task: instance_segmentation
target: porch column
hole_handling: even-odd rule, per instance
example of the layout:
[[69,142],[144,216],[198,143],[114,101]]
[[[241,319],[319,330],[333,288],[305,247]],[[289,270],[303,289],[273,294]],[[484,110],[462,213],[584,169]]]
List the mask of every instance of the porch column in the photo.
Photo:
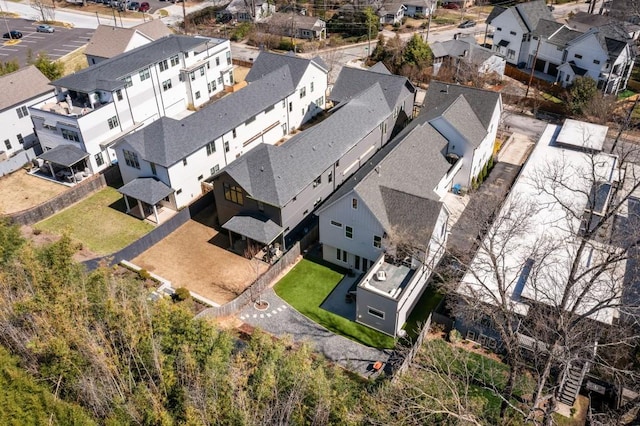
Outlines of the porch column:
[[72,167],[69,167],[71,175],[72,175],[73,180],[74,184],[77,184],[77,182],[75,174],[73,171]]
[[56,177],[54,173],[53,166],[52,168],[51,162],[47,162],[48,165],[53,179],[56,179]]
[[145,218],[145,214],[143,209],[142,204],[140,200],[137,200],[137,202],[143,221]]
[[126,213],[129,213],[131,209],[128,201],[128,197],[125,195],[124,194],[124,198],[126,206]]
[[154,203],[153,208],[156,223],[158,226],[159,222],[158,213],[156,205]]
[[228,230],[229,239],[230,243],[230,248],[233,249],[233,245],[232,234],[230,230]]

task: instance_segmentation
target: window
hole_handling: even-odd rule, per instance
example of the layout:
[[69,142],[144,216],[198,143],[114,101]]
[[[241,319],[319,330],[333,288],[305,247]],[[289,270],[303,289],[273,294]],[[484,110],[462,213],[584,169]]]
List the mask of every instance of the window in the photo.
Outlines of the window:
[[216,66],[219,66],[220,64],[220,58],[218,57],[215,58]]
[[293,197],[292,202],[295,202],[297,199],[297,197]]
[[314,180],[313,185],[315,187],[316,187],[321,184],[321,176],[319,176]]
[[231,52],[229,51],[227,51],[226,54],[227,65],[231,65],[232,60],[231,59]]
[[357,209],[358,207],[358,199],[354,198],[352,198],[352,207],[353,209]]
[[116,96],[118,101],[122,101],[123,99],[122,93],[121,89],[117,89],[119,90],[116,90]]
[[303,212],[303,216],[306,216],[308,213],[308,209]]
[[190,74],[190,78],[193,82],[195,80],[196,76],[194,72],[191,72]]
[[282,134],[284,137],[287,133],[287,125],[288,124],[284,123],[281,126],[282,130]]
[[317,99],[315,103],[318,107],[322,107],[324,104],[324,98],[322,95],[321,97]]
[[139,72],[140,80],[143,81],[150,78],[150,73],[149,68],[145,68]]
[[302,87],[300,90],[300,98],[302,98],[306,96],[306,87]]
[[198,176],[197,180],[200,181],[203,179],[203,175],[202,174]]
[[117,116],[114,116],[108,119],[108,123],[109,129],[113,129],[118,126],[119,123],[118,122]]
[[16,109],[19,119],[20,118],[22,118],[28,116],[28,110],[26,106],[22,106]]
[[384,122],[380,124],[380,128],[382,133],[385,134],[387,133],[387,124],[388,123]]
[[578,54],[574,54],[574,57],[577,59],[582,59],[583,57],[582,55]]
[[208,84],[209,90],[209,92],[212,92],[216,90],[217,88],[215,79]]
[[172,82],[170,78],[162,83],[163,91],[166,91],[172,88]]
[[169,68],[168,61],[165,59],[159,63],[159,68],[161,72],[162,72],[168,69]]
[[128,76],[123,78],[124,86],[125,89],[132,86],[133,85],[132,81],[131,76]]
[[251,123],[256,120],[256,116],[255,115],[249,118],[245,121],[245,125],[249,125]]
[[199,91],[195,92],[195,97],[196,99],[200,99],[201,95],[201,93],[202,92]]
[[148,163],[150,164],[151,171],[154,176],[157,175],[156,164],[152,162]]
[[204,76],[205,74],[205,69],[206,68],[202,67],[200,69],[200,76]]
[[601,63],[600,60],[593,60],[593,63],[596,64],[600,64]]
[[333,179],[332,172],[330,172],[328,176],[328,182],[331,183]]
[[187,51],[188,52],[184,52],[184,57],[187,58],[189,57],[189,52]]
[[373,238],[373,246],[376,248],[381,248],[381,244],[382,238],[381,236],[374,235]]
[[78,142],[79,142],[79,136],[78,132],[66,129],[62,128],[64,129],[61,129],[62,137],[67,140]]
[[183,162],[183,166],[187,166],[188,160],[187,162],[187,158],[184,158],[182,162]]
[[515,57],[515,50],[509,49],[508,48],[507,57],[510,59],[514,59]]
[[243,205],[243,193],[241,188],[237,186],[231,185],[228,183],[223,183],[224,196],[226,200],[227,200],[240,205]]
[[345,229],[345,237],[349,239],[352,239],[353,237],[353,228],[349,226],[346,226]]
[[225,152],[229,152],[230,150],[229,143],[230,142],[226,141],[224,143],[224,150]]
[[313,92],[314,90],[314,82],[311,82],[310,85],[310,92]]
[[293,106],[292,102],[289,102],[289,112],[292,112],[293,108]]
[[11,150],[12,148],[12,146],[9,139],[6,139],[4,142],[5,146],[7,150]]
[[182,193],[182,189],[181,188],[177,190],[176,193],[178,195]]
[[101,167],[104,163],[103,153],[101,152],[98,153],[93,156],[98,167]]
[[341,228],[343,227],[342,223],[332,220],[330,221],[331,225]]
[[140,169],[140,165],[139,163],[137,153],[126,150],[122,150],[125,158],[125,162],[128,166]]
[[237,137],[237,132],[235,128],[232,131],[232,137],[235,138]]
[[221,77],[220,76],[217,80],[217,82],[219,85],[223,85],[223,78]]
[[337,249],[336,250],[336,256],[337,260],[341,261],[346,263],[348,254],[345,250]]
[[264,211],[264,203],[260,201],[257,201],[257,206],[259,211]]
[[376,309],[369,307],[368,306],[368,311],[369,315],[371,315],[381,319],[384,319],[385,317],[385,313]]
[[286,108],[286,102],[283,98],[282,103],[282,108]]
[[220,168],[219,165],[217,165],[213,166],[210,170],[210,174],[213,175],[218,172]]
[[179,63],[179,59],[178,55],[176,55],[170,58],[170,62],[172,67],[178,65]]
[[16,137],[19,143],[22,145],[24,144],[24,140],[22,134],[17,134]]
[[502,28],[501,27],[497,27],[496,30],[497,31],[502,31]]
[[216,152],[215,141],[214,141],[207,143],[206,148],[207,156],[209,156]]
[[510,34],[514,36],[517,35],[516,32],[512,31],[510,31]]
[[335,166],[336,168],[339,167],[340,162],[338,161],[340,160],[336,161]]

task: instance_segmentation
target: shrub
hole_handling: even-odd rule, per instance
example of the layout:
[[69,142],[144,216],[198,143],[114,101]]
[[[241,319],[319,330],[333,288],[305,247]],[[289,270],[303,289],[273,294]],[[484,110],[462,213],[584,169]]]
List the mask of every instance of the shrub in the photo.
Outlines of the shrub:
[[141,269],[138,271],[138,275],[141,280],[146,280],[151,279],[151,276],[149,272],[145,269]]
[[42,232],[42,230],[40,229],[34,228],[32,232],[34,236],[35,234],[36,236],[41,234]]
[[277,48],[278,50],[289,51],[293,51],[295,47],[294,43],[289,39],[283,38],[282,38],[279,43]]
[[239,41],[245,38],[249,33],[251,29],[251,24],[247,23],[242,23],[232,32],[231,37],[230,37],[232,41]]
[[456,343],[461,341],[462,339],[461,333],[456,329],[452,329],[449,333],[449,341],[452,343]]
[[188,300],[191,296],[191,295],[188,289],[183,287],[178,287],[175,291],[173,295],[173,299],[176,301],[183,301]]
[[488,164],[488,170],[491,170],[493,168],[494,164],[494,160],[493,156],[490,156],[490,157],[487,164]]

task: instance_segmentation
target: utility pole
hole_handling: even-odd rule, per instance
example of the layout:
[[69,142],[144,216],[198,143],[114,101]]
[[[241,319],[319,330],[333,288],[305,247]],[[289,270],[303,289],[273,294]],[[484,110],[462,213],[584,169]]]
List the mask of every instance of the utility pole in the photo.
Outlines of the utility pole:
[[525,98],[527,98],[532,81],[533,77],[539,49],[541,40],[541,36],[538,36],[538,41],[536,49],[531,66],[531,71],[529,79],[527,86],[527,89],[525,94]]
[[184,30],[185,34],[188,34],[188,30],[186,16],[186,9],[185,4],[186,0],[182,0],[182,6],[183,20]]
[[427,25],[427,30],[426,34],[425,43],[428,43],[428,41],[430,30],[431,23],[432,19],[432,15],[434,10],[434,6],[436,3],[432,0],[429,4],[429,13]]

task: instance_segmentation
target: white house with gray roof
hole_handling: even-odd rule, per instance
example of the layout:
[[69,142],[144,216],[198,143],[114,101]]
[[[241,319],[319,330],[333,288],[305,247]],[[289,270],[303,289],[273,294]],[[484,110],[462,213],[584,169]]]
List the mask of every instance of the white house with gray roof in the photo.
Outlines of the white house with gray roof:
[[[164,117],[139,130],[124,137],[115,147],[116,155],[125,186],[121,190],[132,207],[136,206],[137,199],[149,213],[154,205],[175,210],[187,205],[202,194],[201,182],[260,144],[274,145],[288,135],[290,129],[295,129],[323,110],[325,105],[324,95],[327,87],[327,70],[321,60],[262,52],[255,61],[254,68],[247,77],[248,85],[236,92],[230,94],[180,120]],[[149,177],[155,179],[166,187],[166,199],[154,200],[143,193],[146,186],[135,182],[141,180],[148,182]]]
[[503,107],[500,93],[491,91],[464,86],[444,83],[432,80],[426,95],[420,118],[427,121],[441,134],[449,141],[445,151],[448,156],[462,159],[461,169],[453,179],[453,184],[466,188],[471,186],[493,154],[498,127]]
[[537,0],[529,2],[517,4],[511,7],[506,8],[496,5],[486,21],[487,25],[490,25],[495,28],[493,39],[493,49],[505,57],[507,62],[514,65],[527,61],[531,44],[532,34],[536,28],[540,19],[554,20],[553,16],[549,10],[544,0]]
[[317,211],[324,260],[362,274],[356,289],[356,321],[392,336],[397,335],[426,287],[427,280],[444,253],[449,213],[442,201],[462,163],[462,159],[446,159],[448,141],[426,121],[421,116],[379,152],[339,188]]
[[[408,102],[405,98],[388,92],[394,90],[403,91],[413,87],[402,77],[394,76],[401,84],[389,84],[389,75],[362,70],[380,78],[381,82],[376,82],[359,93],[350,93],[325,120],[295,136],[280,146],[261,144],[221,171],[213,180],[218,219],[223,228],[229,231],[233,248],[241,252],[246,239],[262,246],[277,242],[285,248],[289,242],[287,238],[303,220],[307,219],[314,209],[390,140],[397,121],[406,120],[406,116],[399,116],[400,106]],[[412,105],[415,93],[414,89],[409,91]],[[337,84],[332,94],[338,95]],[[342,72],[350,72],[345,67]]]
[[116,160],[112,147],[115,142],[124,136],[162,117],[174,117],[186,113],[188,108],[197,108],[222,91],[224,87],[233,84],[230,44],[228,40],[199,37],[167,36],[50,83],[55,87],[55,95],[29,108],[36,132],[44,150],[51,149],[62,144],[73,144],[89,154],[87,167],[94,173],[103,169]]
[[506,62],[505,58],[500,54],[477,44],[474,36],[467,37],[458,37],[452,40],[438,41],[430,44],[433,56],[433,76],[437,75],[443,65],[452,69],[458,74],[466,72],[473,76],[478,75],[487,75],[494,74],[502,78],[504,74]]
[[0,136],[0,161],[7,159],[17,152],[35,145],[37,140],[29,113],[29,107],[39,103],[53,94],[53,88],[49,85],[49,81],[35,66],[31,65],[0,77],[0,118],[0,128],[2,128],[2,136]]

